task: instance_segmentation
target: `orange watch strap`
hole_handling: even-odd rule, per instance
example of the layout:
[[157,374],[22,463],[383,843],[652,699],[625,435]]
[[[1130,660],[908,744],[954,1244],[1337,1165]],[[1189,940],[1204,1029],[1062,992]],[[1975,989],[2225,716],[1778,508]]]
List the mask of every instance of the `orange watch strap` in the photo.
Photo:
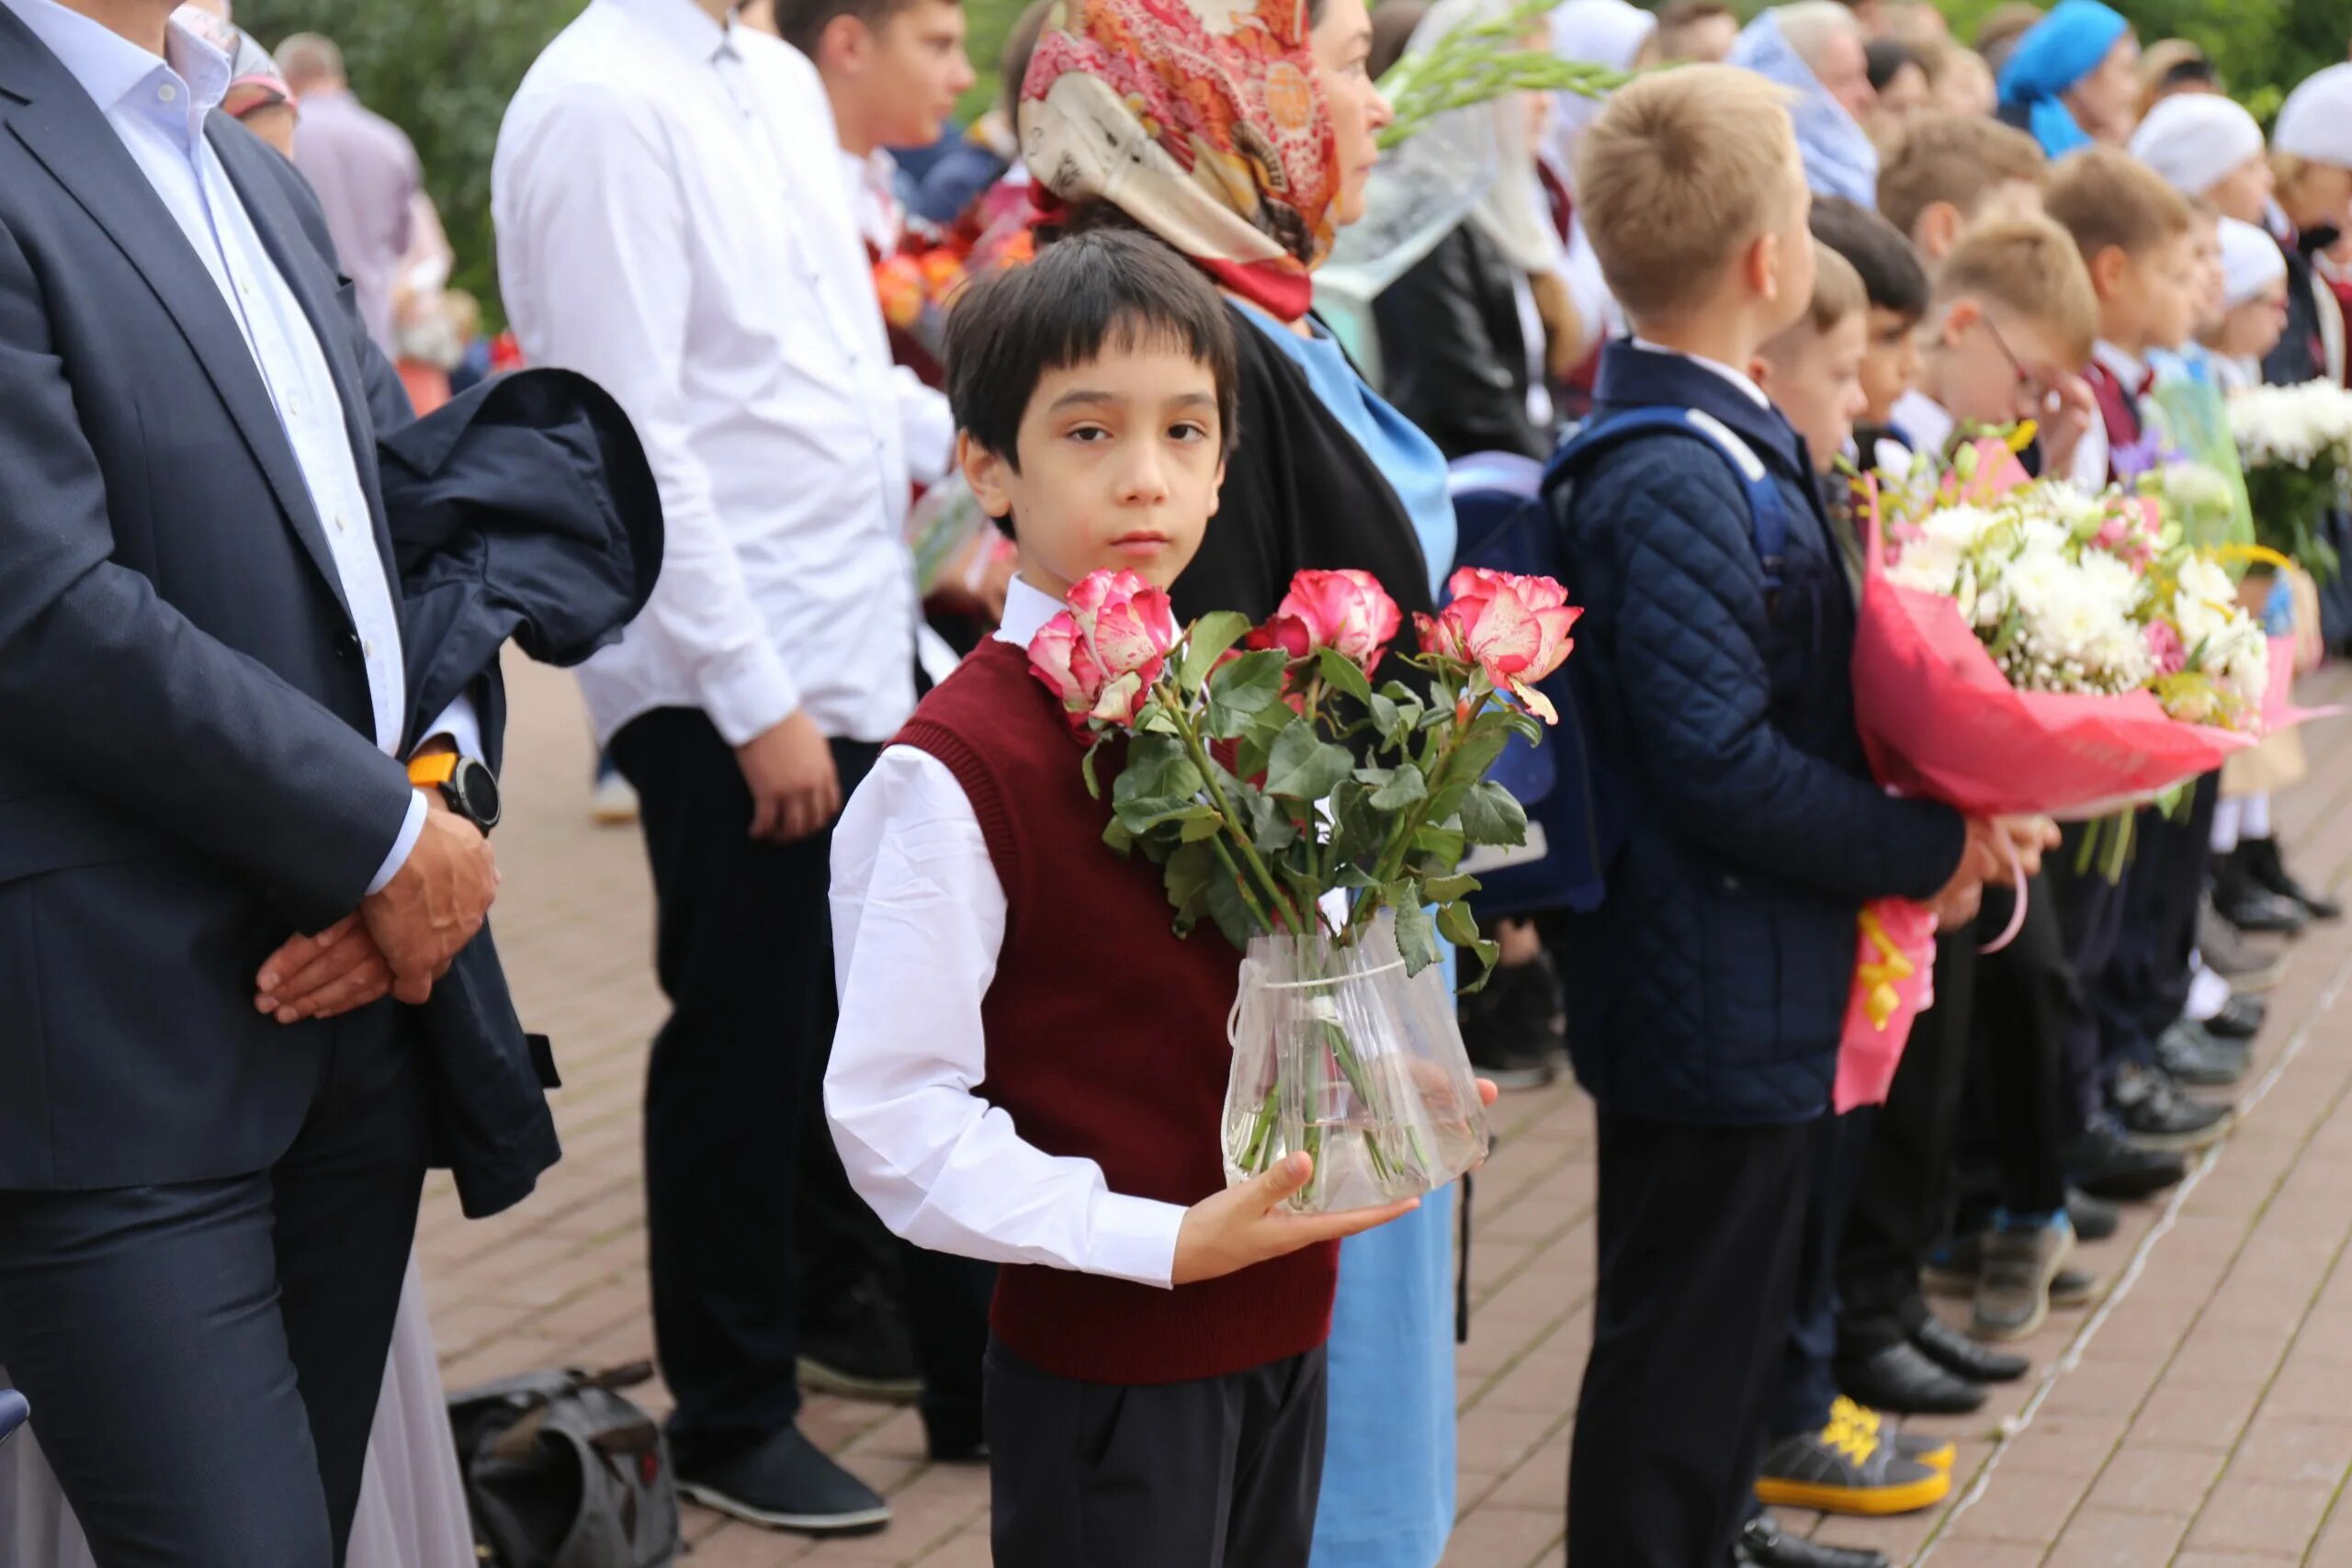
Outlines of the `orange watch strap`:
[[407,772],[412,784],[420,787],[434,786],[447,783],[453,777],[459,758],[456,752],[449,752],[415,757],[409,762]]

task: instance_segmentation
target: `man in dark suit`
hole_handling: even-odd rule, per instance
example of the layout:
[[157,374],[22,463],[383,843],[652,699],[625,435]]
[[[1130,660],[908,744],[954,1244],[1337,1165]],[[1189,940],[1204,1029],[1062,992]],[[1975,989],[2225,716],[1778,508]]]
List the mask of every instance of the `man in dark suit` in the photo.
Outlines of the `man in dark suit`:
[[447,791],[415,786],[400,761],[422,732],[468,749],[466,705],[427,727],[407,719],[398,593],[374,463],[375,434],[411,417],[396,379],[360,328],[314,199],[292,168],[214,108],[228,81],[227,61],[169,18],[174,0],[0,0],[0,1362],[41,1412],[42,1439],[102,1564],[321,1567],[342,1558],[433,1130],[409,1014],[384,998],[420,1002],[482,922],[497,877],[464,762]]

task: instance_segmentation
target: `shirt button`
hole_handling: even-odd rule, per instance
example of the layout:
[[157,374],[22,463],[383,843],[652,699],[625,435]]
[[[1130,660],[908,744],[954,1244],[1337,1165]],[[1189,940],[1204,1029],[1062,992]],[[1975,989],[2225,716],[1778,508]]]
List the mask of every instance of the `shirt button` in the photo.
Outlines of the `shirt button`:
[[303,405],[301,400],[298,397],[288,397],[288,409],[290,416],[300,420],[303,415]]
[[177,96],[177,90],[172,84],[166,83],[158,85],[157,96],[159,101],[167,104],[174,102]]
[[364,658],[371,661],[375,656],[372,639],[363,639],[361,645]]
[[346,517],[342,513],[338,512],[333,519],[334,526],[339,534],[348,532],[348,527]]

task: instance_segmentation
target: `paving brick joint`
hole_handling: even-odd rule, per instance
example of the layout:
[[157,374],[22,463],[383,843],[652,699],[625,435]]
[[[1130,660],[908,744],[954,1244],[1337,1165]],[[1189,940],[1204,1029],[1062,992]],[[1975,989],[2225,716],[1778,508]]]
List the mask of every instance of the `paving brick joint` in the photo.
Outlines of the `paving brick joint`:
[[[1889,1521],[1783,1515],[1783,1522],[1829,1543],[1881,1548],[1896,1562],[1948,1568],[2352,1568],[2352,930],[2335,926],[2305,938],[2272,1004],[2239,1127],[2169,1199],[2129,1208],[2121,1234],[2078,1255],[2114,1286],[2100,1307],[2061,1314],[2025,1345],[2036,1370],[1976,1416],[1930,1425],[1959,1442],[1952,1495],[1937,1509]],[[646,1045],[666,1010],[651,977],[651,898],[640,838],[588,823],[590,744],[577,692],[566,675],[512,660],[507,825],[498,838],[504,885],[493,921],[526,1022],[553,1037],[566,1086],[553,1097],[567,1154],[528,1202],[487,1223],[463,1222],[446,1177],[430,1183],[419,1244],[446,1382],[451,1389],[537,1366],[614,1364],[651,1355],[638,1122]],[[1547,1090],[1506,1096],[1498,1111],[1502,1149],[1479,1179],[1470,1340],[1459,1349],[1459,1521],[1447,1568],[1531,1568],[1561,1561],[1569,1427],[1589,1336],[1594,1188],[1591,1106],[1566,1081]],[[694,1568],[772,1568],[787,1562],[865,1568],[978,1568],[989,1562],[986,1472],[927,1463],[914,1412],[810,1394],[803,1429],[891,1500],[897,1519],[885,1534],[824,1543],[761,1531],[688,1506]],[[2278,801],[2276,818],[2301,876],[2334,885],[2352,860],[2352,725],[2320,723],[2311,732],[2312,778]],[[2352,672],[2334,669],[2298,694],[2308,702],[2352,700]],[[637,1393],[657,1412],[669,1404],[659,1382]]]

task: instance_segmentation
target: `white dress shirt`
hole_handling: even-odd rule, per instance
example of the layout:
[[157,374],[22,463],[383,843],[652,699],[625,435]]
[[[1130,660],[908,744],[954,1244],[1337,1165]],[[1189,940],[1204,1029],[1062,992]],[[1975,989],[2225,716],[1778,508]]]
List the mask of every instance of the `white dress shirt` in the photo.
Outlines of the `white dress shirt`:
[[[34,32],[88,93],[177,224],[238,324],[272,400],[321,523],[363,656],[377,744],[388,755],[396,755],[407,705],[400,621],[345,420],[344,405],[311,323],[267,251],[203,132],[207,117],[221,101],[232,74],[228,57],[175,19],[168,23],[166,55],[161,59],[100,24],[50,0],[0,0]],[[368,892],[380,891],[404,863],[425,822],[426,800],[419,794]],[[455,735],[467,754],[480,756],[478,721],[462,699],[427,732]]]
[[[831,896],[841,1010],[824,1093],[835,1141],[852,1183],[890,1229],[918,1246],[994,1262],[1040,1264],[1169,1287],[1183,1206],[1112,1192],[1094,1160],[1050,1156],[1023,1139],[1009,1114],[974,1092],[988,1072],[981,1008],[1002,943],[1008,905],[969,799],[944,762],[913,746],[888,747],[833,829]],[[1016,577],[996,637],[1023,646],[1063,605]]]
[[[2086,490],[2099,491],[2109,483],[2112,454],[2103,415],[2093,420],[2076,448],[2068,477]],[[2136,405],[2139,389],[2148,377],[2148,367],[2143,360],[2102,338],[2094,343],[2093,358],[2112,376]]]
[[499,131],[492,192],[503,298],[526,360],[583,371],[621,402],[644,446],[664,505],[667,551],[652,600],[622,638],[582,667],[581,682],[600,737],[659,705],[701,708],[729,742],[739,745],[801,709],[830,737],[886,740],[912,708],[917,597],[903,528],[912,481],[941,478],[949,461],[953,428],[944,400],[892,363],[863,242],[850,209],[831,110],[813,65],[791,47],[741,27],[722,27],[691,0],[593,0],[527,73]]
[[1897,400],[1891,412],[1895,426],[1913,443],[1913,449],[1940,462],[1958,423],[1943,406],[1916,388],[1905,391]]

